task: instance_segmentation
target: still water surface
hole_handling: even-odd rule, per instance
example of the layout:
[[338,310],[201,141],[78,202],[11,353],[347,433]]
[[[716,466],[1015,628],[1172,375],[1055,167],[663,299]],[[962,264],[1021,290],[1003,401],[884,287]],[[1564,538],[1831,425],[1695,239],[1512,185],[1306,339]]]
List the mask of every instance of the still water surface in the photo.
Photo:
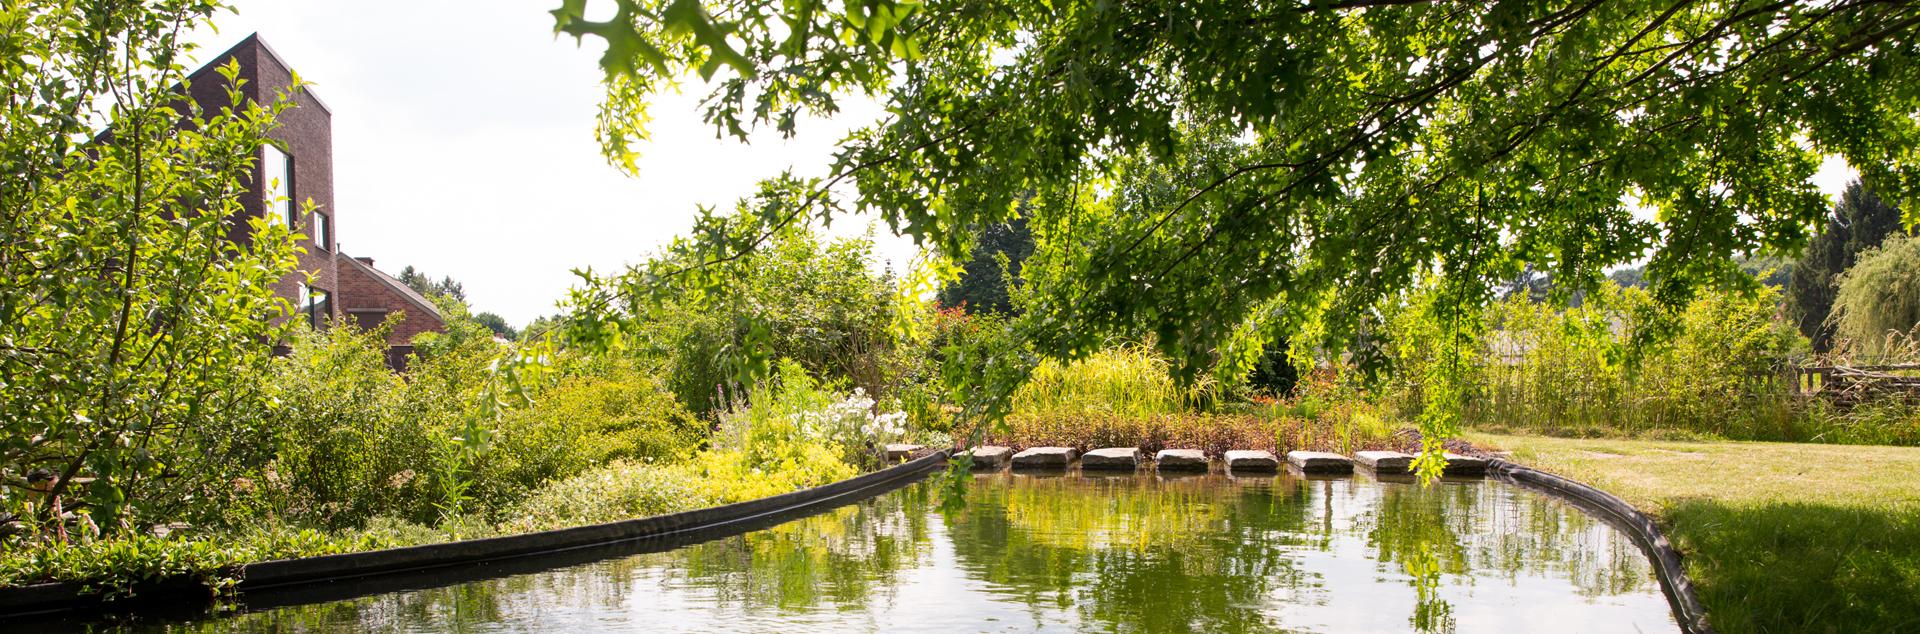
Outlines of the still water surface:
[[964,512],[941,514],[937,490],[924,483],[775,527],[683,548],[477,582],[249,612],[185,623],[135,625],[132,629],[205,632],[676,631],[761,632],[935,631],[940,632],[1545,632],[1678,631],[1646,559],[1624,534],[1563,503],[1498,481],[1445,482],[1429,488],[1357,475],[1350,478],[1187,476],[1002,475],[977,475]]

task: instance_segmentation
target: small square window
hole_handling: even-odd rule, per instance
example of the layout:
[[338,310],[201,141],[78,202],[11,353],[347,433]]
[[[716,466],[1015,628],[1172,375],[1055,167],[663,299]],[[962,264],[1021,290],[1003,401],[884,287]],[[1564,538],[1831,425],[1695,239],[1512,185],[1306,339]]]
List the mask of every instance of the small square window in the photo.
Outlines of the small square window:
[[323,250],[332,251],[331,240],[332,229],[330,216],[326,213],[316,212],[313,216],[313,225],[310,231],[313,241],[318,248]]

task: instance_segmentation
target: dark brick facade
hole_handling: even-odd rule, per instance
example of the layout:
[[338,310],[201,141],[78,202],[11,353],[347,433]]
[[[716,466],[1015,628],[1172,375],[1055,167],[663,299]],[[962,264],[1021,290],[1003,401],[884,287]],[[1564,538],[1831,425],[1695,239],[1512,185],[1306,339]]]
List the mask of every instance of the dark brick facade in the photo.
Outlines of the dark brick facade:
[[431,302],[391,276],[374,268],[372,258],[355,258],[343,255],[338,258],[340,284],[338,294],[346,319],[364,329],[371,329],[392,322],[392,330],[388,336],[390,365],[403,368],[406,356],[412,352],[411,340],[417,335],[426,332],[444,332],[444,319]]
[[[369,328],[404,314],[388,338],[390,365],[402,367],[413,337],[421,332],[444,331],[444,320],[432,304],[390,276],[373,268],[370,259],[356,260],[338,252],[340,221],[334,202],[331,110],[309,89],[293,90],[293,70],[255,33],[189,76],[189,95],[204,111],[217,111],[230,103],[227,83],[216,69],[229,63],[237,63],[243,99],[266,104],[289,92],[294,105],[279,115],[276,129],[270,134],[287,156],[290,174],[286,188],[296,210],[296,229],[303,234],[299,270],[278,282],[274,291],[300,311],[306,309],[302,285],[327,293],[330,299],[320,311],[321,327],[344,320]],[[251,193],[242,199],[248,219],[273,212],[264,185],[271,181],[265,147],[254,169]],[[251,229],[243,222],[234,227],[234,240],[244,242],[251,238]],[[310,202],[314,211],[303,211]]]
[[[292,175],[287,189],[297,209],[311,201],[317,213],[301,215],[297,231],[309,235],[298,242],[305,253],[300,256],[299,268],[312,275],[311,287],[331,293],[338,288],[338,269],[334,255],[337,248],[337,228],[333,192],[331,112],[310,90],[300,90],[291,95],[295,106],[282,113],[270,137],[282,144],[289,158]],[[204,110],[215,111],[229,104],[227,81],[214,69],[237,61],[243,99],[267,104],[292,87],[292,69],[256,35],[250,36],[188,77],[190,95]],[[259,160],[255,166],[252,193],[242,198],[248,217],[259,216],[269,210],[263,188],[267,160]],[[298,308],[302,275],[297,272],[282,279],[274,290]],[[316,244],[314,222],[330,222],[328,244]],[[243,224],[235,227],[236,240],[249,240],[251,231]],[[328,307],[327,318],[340,318],[337,300]]]

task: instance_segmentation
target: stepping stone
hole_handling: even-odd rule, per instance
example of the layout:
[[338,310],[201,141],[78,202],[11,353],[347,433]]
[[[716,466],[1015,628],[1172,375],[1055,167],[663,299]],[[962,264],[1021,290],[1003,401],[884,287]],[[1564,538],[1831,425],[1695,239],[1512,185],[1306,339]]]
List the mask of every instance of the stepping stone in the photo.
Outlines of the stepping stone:
[[1352,462],[1344,456],[1335,453],[1311,451],[1292,451],[1287,454],[1287,459],[1290,464],[1304,472],[1311,473],[1350,473],[1352,469]]
[[1142,457],[1142,451],[1136,447],[1096,449],[1089,451],[1081,457],[1081,465],[1083,469],[1092,470],[1106,469],[1111,470],[1136,470]]
[[1206,471],[1209,466],[1207,458],[1201,450],[1193,449],[1166,449],[1158,452],[1155,457],[1159,470],[1173,470]]
[[970,450],[973,469],[996,469],[1004,467],[1009,463],[1013,451],[1008,447],[1002,446],[980,446]]
[[1014,468],[1066,468],[1076,459],[1076,453],[1074,449],[1067,447],[1033,447],[1013,455],[1012,460]]
[[1444,454],[1447,461],[1444,471],[1444,475],[1484,475],[1487,470],[1487,461],[1481,458],[1461,455],[1450,452]]
[[1410,472],[1413,455],[1395,451],[1361,451],[1354,454],[1356,459],[1360,464],[1377,473],[1394,474],[1402,474]]
[[1260,450],[1230,450],[1224,453],[1225,463],[1230,471],[1253,471],[1274,472],[1278,470],[1279,461],[1271,452]]
[[914,454],[923,450],[924,446],[916,444],[888,444],[885,448],[887,461],[890,462],[912,459]]

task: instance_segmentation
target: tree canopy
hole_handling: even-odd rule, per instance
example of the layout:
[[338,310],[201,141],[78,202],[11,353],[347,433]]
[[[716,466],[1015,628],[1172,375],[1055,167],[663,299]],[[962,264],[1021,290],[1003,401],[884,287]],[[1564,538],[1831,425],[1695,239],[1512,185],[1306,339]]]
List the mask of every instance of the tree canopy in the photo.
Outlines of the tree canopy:
[[1920,193],[1920,8],[1909,2],[1636,1],[1464,2],[1406,0],[1318,0],[1306,2],[900,1],[613,0],[609,20],[590,20],[587,0],[565,0],[553,13],[560,33],[603,40],[608,97],[599,115],[600,140],[613,163],[631,169],[644,140],[650,97],[691,73],[713,82],[703,114],[719,133],[739,139],[761,126],[792,134],[802,115],[831,115],[848,95],[881,101],[890,116],[848,136],[825,176],[775,175],[734,214],[705,213],[689,238],[602,292],[633,299],[663,277],[708,279],[784,225],[866,210],[952,258],[967,254],[973,227],[1009,221],[1024,200],[1037,246],[1022,272],[1030,296],[1015,329],[1040,354],[1077,358],[1115,335],[1148,332],[1188,375],[1210,368],[1245,369],[1275,331],[1313,333],[1293,344],[1331,350],[1366,337],[1378,303],[1432,274],[1449,280],[1443,311],[1487,300],[1493,287],[1531,264],[1574,288],[1594,286],[1608,268],[1650,255],[1646,274],[1657,297],[1677,306],[1696,286],[1739,279],[1735,256],[1797,249],[1829,204],[1810,181],[1824,155],[1842,155],[1882,195],[1901,201]]
[[284,341],[293,307],[272,292],[295,269],[297,248],[287,227],[245,212],[244,199],[277,114],[291,105],[291,92],[263,104],[243,97],[239,67],[231,63],[200,79],[226,88],[227,103],[204,110],[184,97],[183,35],[208,18],[217,2],[9,3],[0,8],[0,96],[0,285],[0,525],[33,514],[60,531],[62,512],[74,512],[105,533],[122,533],[232,488],[217,467],[257,434],[251,413],[267,406],[247,379],[262,372],[273,341]]
[[1859,262],[1837,277],[1830,321],[1835,338],[1846,343],[1849,352],[1870,356],[1920,352],[1920,238],[1895,233],[1877,247],[1859,253]]
[[1024,216],[1017,216],[1009,222],[986,225],[978,228],[972,237],[973,247],[969,257],[961,267],[958,278],[942,287],[938,297],[940,305],[950,307],[963,307],[970,312],[986,311],[1007,314],[1016,311],[1010,290],[1018,285],[1022,263],[1033,251],[1032,232]]
[[409,264],[402,271],[396,279],[416,292],[428,297],[445,296],[461,302],[466,302],[463,284],[449,276],[444,276],[438,281],[433,280],[430,275],[416,269]]
[[1836,278],[1853,266],[1861,252],[1878,246],[1890,235],[1900,231],[1900,214],[1857,181],[1845,190],[1820,230],[1793,266],[1788,284],[1786,308],[1802,334],[1810,338],[1814,352],[1827,352],[1832,348],[1834,336],[1833,325],[1828,319],[1834,303]]

